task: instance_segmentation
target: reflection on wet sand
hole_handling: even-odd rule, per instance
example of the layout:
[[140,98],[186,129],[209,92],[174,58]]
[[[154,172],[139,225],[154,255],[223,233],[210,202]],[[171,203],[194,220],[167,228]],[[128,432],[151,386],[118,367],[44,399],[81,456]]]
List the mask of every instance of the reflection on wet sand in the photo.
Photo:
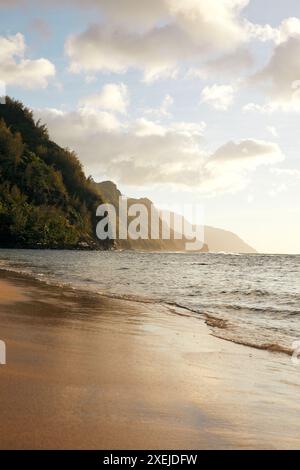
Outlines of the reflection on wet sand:
[[0,448],[209,448],[279,448],[299,447],[299,406],[297,398],[300,382],[288,356],[259,351],[220,340],[211,336],[207,327],[202,321],[193,317],[179,315],[161,306],[109,299],[88,293],[50,287],[15,275],[1,273],[0,290],[3,295],[0,305],[1,337],[7,344],[8,364],[0,368]]

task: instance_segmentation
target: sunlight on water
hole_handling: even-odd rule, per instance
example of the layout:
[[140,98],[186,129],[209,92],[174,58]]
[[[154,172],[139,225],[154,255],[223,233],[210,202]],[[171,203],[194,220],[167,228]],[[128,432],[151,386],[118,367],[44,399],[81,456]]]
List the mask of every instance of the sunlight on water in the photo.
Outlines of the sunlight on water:
[[65,285],[113,296],[128,298],[138,301],[160,302],[187,309],[191,314],[203,316],[215,334],[226,339],[268,349],[276,349],[290,350],[293,341],[300,338],[300,291],[300,256],[286,255],[256,255],[153,253],[121,252],[89,252],[34,250],[0,250],[0,267],[29,274],[41,280],[55,284]]

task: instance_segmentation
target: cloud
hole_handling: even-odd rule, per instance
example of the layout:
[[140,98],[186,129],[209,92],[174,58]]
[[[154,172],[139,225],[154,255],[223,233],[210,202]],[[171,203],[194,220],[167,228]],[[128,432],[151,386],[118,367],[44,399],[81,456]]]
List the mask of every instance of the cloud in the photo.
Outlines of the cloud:
[[295,17],[291,17],[283,20],[279,26],[275,28],[268,24],[264,25],[256,24],[246,21],[246,26],[248,31],[249,39],[253,38],[258,39],[263,42],[272,41],[278,45],[284,42],[288,39],[300,33],[300,19]]
[[167,94],[163,100],[159,110],[161,115],[165,116],[169,116],[170,115],[169,110],[169,108],[173,105],[174,101],[173,97],[171,95]]
[[252,77],[251,82],[256,85],[259,85],[270,98],[271,102],[276,106],[283,109],[300,110],[300,35],[292,37],[277,46],[274,50],[271,58],[268,64],[260,71]]
[[235,89],[230,85],[219,85],[215,84],[213,85],[204,87],[201,94],[201,102],[206,103],[210,105],[217,110],[221,110],[224,111],[228,109],[232,105],[234,98]]
[[272,168],[271,171],[271,173],[277,176],[289,177],[290,178],[300,179],[300,170],[296,169],[282,168]]
[[4,37],[5,36],[0,36],[0,80],[8,85],[17,85],[26,88],[45,88],[48,84],[49,79],[55,75],[55,67],[49,60],[42,58],[34,60],[27,59],[25,56],[26,46],[24,36],[20,33],[15,34],[17,35]]
[[267,128],[266,128],[269,133],[274,137],[276,138],[280,136],[279,135],[277,131],[276,127],[272,126],[267,126]]
[[151,2],[144,0],[135,1],[129,0],[122,2],[116,0],[111,2],[100,1],[96,3],[104,15],[109,15],[110,21],[106,21],[90,26],[80,34],[72,35],[67,39],[65,49],[70,61],[70,70],[74,72],[84,71],[88,73],[98,71],[109,71],[117,73],[124,73],[130,68],[136,68],[143,71],[145,81],[150,81],[157,78],[174,76],[181,64],[191,61],[199,62],[206,58],[209,53],[227,53],[234,50],[247,40],[247,34],[240,16],[240,11],[248,4],[247,0],[186,0],[182,3],[175,0],[162,0]]
[[126,113],[129,105],[129,94],[127,86],[123,83],[119,84],[110,83],[103,86],[103,87],[100,93],[91,95],[81,100],[81,105],[90,108],[97,108],[110,111],[121,113]]
[[138,24],[141,29],[148,29],[154,26],[159,18],[167,16],[168,12],[167,5],[168,1],[162,0],[153,0],[149,1],[143,0],[83,0],[71,0],[74,5],[74,3],[84,8],[88,6],[94,6],[99,9],[101,13],[105,15],[106,19],[112,22],[126,26],[128,28],[132,28],[136,30]]
[[299,36],[300,34],[300,19],[295,17],[291,17],[282,21],[282,22],[279,29],[279,36],[277,40],[277,43],[281,43],[286,41],[287,40],[292,37]]
[[144,118],[140,118],[136,120],[134,129],[135,135],[142,136],[153,136],[157,135],[164,136],[168,134],[168,133],[172,133],[189,138],[202,136],[206,128],[206,123],[202,121],[198,123],[180,121],[182,122],[173,122],[167,125],[169,126],[164,126],[158,122],[152,121]]
[[205,195],[212,195],[216,193],[233,192],[245,187],[252,172],[261,165],[271,165],[283,159],[283,154],[277,144],[249,139],[237,143],[229,142],[212,153],[206,152],[202,136],[205,128],[205,123],[171,122],[164,126],[158,121],[152,121],[144,118],[120,123],[111,113],[96,112],[92,113],[80,108],[72,112],[64,112],[56,110],[40,110],[35,112],[36,117],[48,123],[50,135],[61,145],[71,147],[78,153],[86,168],[96,178],[111,178],[123,184],[141,186],[149,184],[191,188]]
[[[80,0],[54,0],[45,2],[49,5],[58,4],[75,6],[86,9],[94,9],[94,23],[83,32],[70,35],[65,42],[65,50],[70,62],[70,70],[75,73],[85,72],[90,80],[98,72],[126,73],[131,68],[141,70],[147,83],[159,78],[176,77],[182,67],[190,69],[189,75],[205,78],[219,76],[228,77],[248,71],[253,66],[254,60],[248,45],[251,40],[272,41],[278,46],[300,33],[300,20],[296,18],[287,18],[276,28],[268,24],[263,25],[250,23],[243,15],[243,11],[250,1],[248,0],[170,0]],[[46,25],[37,23],[34,27],[43,34]],[[27,5],[29,1],[21,1],[12,3]],[[11,2],[0,0],[0,4],[7,5]]]
[[172,115],[171,114],[169,110],[171,106],[172,106],[174,102],[174,98],[170,95],[166,94],[161,104],[158,108],[148,108],[144,110],[145,115],[150,115],[154,116],[158,118],[163,117],[169,117]]
[[269,196],[274,197],[283,192],[287,191],[288,188],[287,187],[283,182],[282,184],[278,185],[273,184],[273,186],[268,192]]
[[279,108],[279,106],[277,104],[273,103],[267,103],[262,105],[257,103],[250,102],[243,106],[243,111],[246,112],[258,112],[264,114],[273,113],[273,112],[278,110]]
[[[46,122],[54,138],[65,147],[71,147],[77,150],[80,142],[82,142],[87,148],[89,145],[88,140],[93,135],[109,133],[111,138],[113,138],[113,134],[123,126],[117,118],[116,118],[114,114],[108,112],[86,108],[79,107],[77,111],[65,112],[51,108],[35,111],[36,115],[41,117],[44,122]],[[94,149],[89,150],[94,152]]]
[[167,132],[167,129],[158,123],[151,121],[148,120],[144,118],[141,118],[136,121],[135,134],[135,135],[139,137],[156,136],[165,136]]
[[79,36],[73,36],[69,37],[66,43],[66,52],[71,61],[70,70],[75,73],[80,71],[93,72],[99,71],[104,72],[124,73],[131,67],[139,69],[144,72],[144,79],[148,82],[157,78],[175,76],[177,68],[177,62],[178,54],[183,55],[188,52],[188,45],[183,36],[181,39],[172,27],[167,26],[159,28],[147,33],[140,37],[134,33],[129,33],[103,25],[102,27],[92,26]]
[[280,168],[274,167],[269,169],[272,176],[273,186],[270,192],[270,195],[274,196],[279,193],[285,191],[289,190],[293,190],[296,188],[297,193],[299,193],[300,171],[299,169],[291,168]]
[[197,136],[199,137],[203,135],[205,131],[206,127],[206,123],[203,121],[195,123],[193,122],[186,122],[182,121],[184,122],[176,122],[171,124],[170,127],[173,131],[177,132],[180,135],[190,137]]
[[248,79],[248,85],[260,89],[267,98],[265,104],[249,103],[244,107],[244,111],[257,111],[263,113],[271,113],[277,111],[282,111],[287,112],[291,111],[300,112],[300,20],[296,18],[289,18],[283,22],[273,35],[274,37],[275,45],[268,63],[260,70]]
[[206,164],[206,168],[211,176],[207,183],[208,188],[213,194],[227,192],[235,192],[243,189],[249,184],[252,173],[259,167],[273,165],[286,159],[279,146],[271,142],[252,139],[247,139],[239,142],[235,142],[231,141],[218,148],[210,157]]
[[221,164],[236,165],[236,161],[240,167],[249,168],[256,168],[257,166],[264,165],[273,164],[276,162],[283,160],[283,155],[277,143],[263,141],[261,140],[249,139],[237,143],[232,141],[229,142],[222,146],[216,151],[211,159],[211,164]]
[[207,79],[211,77],[221,76],[230,78],[235,77],[239,74],[247,72],[254,66],[254,58],[252,54],[247,48],[241,48],[233,52],[216,57],[206,61],[198,68],[191,68],[188,72],[187,76],[190,78],[198,77],[203,79]]

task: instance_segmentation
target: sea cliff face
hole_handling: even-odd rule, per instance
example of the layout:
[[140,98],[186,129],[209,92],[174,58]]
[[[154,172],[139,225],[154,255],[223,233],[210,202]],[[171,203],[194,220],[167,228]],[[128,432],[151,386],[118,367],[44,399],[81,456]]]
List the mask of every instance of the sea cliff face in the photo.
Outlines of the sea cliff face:
[[[116,249],[127,250],[154,251],[162,251],[179,252],[186,251],[187,244],[191,241],[183,234],[182,239],[177,239],[175,229],[174,231],[172,222],[169,226],[169,236],[166,240],[162,235],[162,220],[158,210],[155,206],[152,201],[147,198],[142,198],[138,199],[132,198],[126,198],[126,201],[128,209],[136,204],[143,205],[147,211],[148,217],[148,235],[147,239],[142,239],[134,240],[130,238],[126,239],[116,239]],[[122,195],[114,182],[108,181],[100,183],[94,183],[95,188],[105,201],[113,205],[116,209],[117,215],[119,216],[120,209],[119,204],[119,199]],[[151,236],[151,229],[152,217],[159,221],[160,227],[159,238],[154,240]],[[199,252],[208,252],[208,246],[205,244],[195,250]],[[133,217],[128,217],[128,225],[131,221]],[[171,220],[173,216],[171,213]]]
[[[245,253],[256,253],[255,249],[245,243],[242,239],[232,232],[208,226],[204,226],[204,246],[198,251],[205,252],[211,251],[216,252]],[[125,249],[151,251],[186,251],[186,244],[188,240],[184,236],[182,240],[174,240],[174,231],[171,227],[171,235],[170,240],[165,240],[161,238],[158,240],[116,240],[116,247],[120,249]],[[94,183],[94,187],[99,193],[105,201],[111,204],[116,208],[118,213],[119,207],[119,199],[122,195],[116,184],[110,180],[98,183]],[[147,208],[149,213],[151,210],[158,211],[151,200],[144,198],[137,199],[128,197],[127,200],[128,208],[134,204],[142,204]],[[149,232],[151,232],[151,221],[149,218]],[[171,221],[175,215],[171,213]]]

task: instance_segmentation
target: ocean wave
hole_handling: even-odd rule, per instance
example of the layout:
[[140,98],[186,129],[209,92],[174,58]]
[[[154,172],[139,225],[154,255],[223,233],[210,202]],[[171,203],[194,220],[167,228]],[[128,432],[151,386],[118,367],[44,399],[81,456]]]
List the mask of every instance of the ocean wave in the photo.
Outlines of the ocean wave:
[[262,289],[258,289],[240,290],[237,289],[233,290],[224,290],[220,291],[221,294],[234,295],[244,296],[249,297],[251,296],[256,297],[262,297],[267,296],[274,295],[274,292]]
[[238,311],[243,314],[248,313],[253,314],[255,313],[261,315],[263,314],[268,315],[274,315],[283,317],[288,316],[300,315],[300,309],[287,309],[285,304],[285,308],[277,308],[273,306],[271,307],[266,305],[261,307],[257,306],[253,306],[244,304],[219,304],[214,306],[214,308],[218,308],[222,311],[223,310],[228,311],[232,310],[233,311]]
[[[81,260],[75,264],[76,269],[72,269],[72,258],[63,264],[48,262],[43,253],[43,261],[39,258],[36,264],[25,261],[24,263],[0,259],[0,269],[33,279],[41,283],[62,288],[70,288],[80,294],[87,293],[125,301],[165,306],[170,312],[178,315],[191,316],[205,322],[215,337],[242,345],[270,351],[291,354],[291,349],[284,345],[297,336],[297,324],[290,317],[299,315],[299,294],[292,282],[286,282],[286,292],[281,292],[268,290],[270,284],[266,283],[260,285],[251,283],[241,269],[233,272],[238,275],[236,284],[223,279],[220,275],[225,268],[225,261],[215,268],[219,270],[214,278],[214,263],[198,262],[196,257],[193,263],[172,262],[172,270],[163,271],[163,262],[147,263],[147,271],[141,271],[140,259],[132,263],[132,253],[127,260],[128,267],[116,264],[115,271],[108,269],[109,276],[102,282],[100,266],[92,269],[81,269]],[[212,265],[212,277],[201,284],[203,277],[193,277],[196,271],[201,273],[201,269],[188,269],[192,265]],[[119,273],[120,285],[114,281],[118,278],[117,270],[128,270],[124,278]],[[241,271],[245,281],[241,283]],[[143,289],[141,279],[147,287]],[[113,292],[117,287],[121,292]],[[233,266],[233,261],[229,261],[229,265]],[[235,287],[241,284],[241,290]],[[161,273],[166,273],[165,279]],[[245,262],[242,258],[240,265]],[[198,284],[191,284],[194,280]],[[105,257],[102,263],[107,262]],[[100,285],[104,290],[99,290]],[[127,292],[133,289],[133,293]]]
[[254,342],[244,339],[230,337],[220,333],[214,330],[213,336],[223,340],[228,341],[240,345],[256,349],[268,351],[274,353],[280,353],[292,356],[294,350],[291,346],[290,348],[281,344],[275,343],[261,343]]

